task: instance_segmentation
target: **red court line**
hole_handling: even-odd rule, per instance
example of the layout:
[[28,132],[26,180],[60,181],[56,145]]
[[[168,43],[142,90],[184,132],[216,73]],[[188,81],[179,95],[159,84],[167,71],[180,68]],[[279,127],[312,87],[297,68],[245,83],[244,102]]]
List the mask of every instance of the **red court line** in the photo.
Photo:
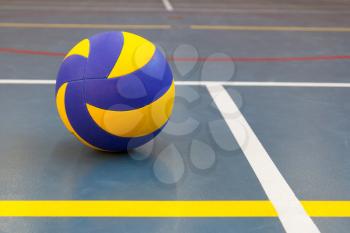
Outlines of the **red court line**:
[[[207,57],[209,58],[203,57],[168,57],[168,61],[187,62],[287,62],[310,61],[318,61],[341,60],[350,60],[350,55],[333,55],[325,56],[319,55],[321,56],[315,56],[293,57]],[[57,52],[41,51],[31,50],[27,50],[11,48],[0,48],[0,53],[24,54],[31,55],[36,55],[58,57],[62,57],[67,53]]]
[[57,57],[61,57],[65,55],[65,53],[56,52],[40,51],[30,50],[26,50],[11,48],[0,48],[0,53],[7,53],[22,54],[35,55],[52,56]]

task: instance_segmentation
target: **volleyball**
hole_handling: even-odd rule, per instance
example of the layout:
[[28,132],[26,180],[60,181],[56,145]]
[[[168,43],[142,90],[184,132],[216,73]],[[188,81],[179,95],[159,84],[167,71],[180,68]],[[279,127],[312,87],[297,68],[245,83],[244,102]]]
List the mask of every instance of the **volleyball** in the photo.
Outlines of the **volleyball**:
[[127,32],[103,32],[81,41],[72,48],[64,58],[58,73],[56,83],[56,102],[58,113],[66,128],[82,143],[95,149],[109,151],[125,151],[140,146],[154,138],[162,129],[168,121],[173,109],[175,94],[175,87],[172,72],[166,58],[154,44],[141,36]]

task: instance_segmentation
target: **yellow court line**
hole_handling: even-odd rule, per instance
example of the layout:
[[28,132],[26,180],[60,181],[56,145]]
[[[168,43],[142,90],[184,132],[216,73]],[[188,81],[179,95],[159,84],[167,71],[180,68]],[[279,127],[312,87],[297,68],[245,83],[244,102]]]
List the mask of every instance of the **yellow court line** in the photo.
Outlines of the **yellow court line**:
[[276,217],[277,215],[270,201],[0,201],[0,216],[12,216],[17,217],[21,216],[30,217],[37,217],[41,216],[54,217],[144,217],[267,217]]
[[[59,200],[37,201],[5,201],[0,201],[0,217],[277,217],[278,215],[270,201],[257,200],[245,201],[236,200],[228,201],[135,201],[102,201],[90,200],[86,201],[78,200]],[[312,217],[350,217],[350,201],[301,201],[307,213]]]
[[0,23],[0,28],[47,28],[68,29],[85,29],[83,28],[90,29],[170,29],[171,27],[170,25],[152,24],[67,24],[47,23]]
[[315,217],[350,217],[350,201],[303,201],[301,202],[304,208],[309,215]]
[[[78,24],[46,23],[18,23],[4,22],[0,24],[0,28],[39,28],[48,29],[52,28],[61,29],[123,29],[149,29],[160,30],[171,29],[171,25],[163,24]],[[195,30],[222,30],[245,31],[291,31],[314,32],[350,32],[350,27],[313,27],[291,26],[252,26],[218,25],[189,25],[188,28]]]
[[350,27],[314,27],[292,26],[244,26],[224,25],[190,25],[190,28],[194,30],[222,30],[243,31],[293,31],[312,32],[350,32]]

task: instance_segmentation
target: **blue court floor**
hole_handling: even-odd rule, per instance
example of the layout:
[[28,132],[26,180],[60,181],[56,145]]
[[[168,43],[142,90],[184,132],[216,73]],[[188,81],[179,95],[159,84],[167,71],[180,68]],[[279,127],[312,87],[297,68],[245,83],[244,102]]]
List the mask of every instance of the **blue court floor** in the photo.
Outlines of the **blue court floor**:
[[[350,102],[350,1],[244,1],[236,0],[212,2],[208,0],[86,1],[0,0],[0,233],[61,232],[146,232],[173,233],[178,232],[297,233],[348,233],[350,228]],[[176,96],[174,112],[169,123],[154,140],[139,148],[124,153],[112,154],[92,150],[79,143],[64,127],[56,111],[54,85],[57,72],[64,55],[75,43],[96,33],[107,30],[119,30],[135,32],[156,43],[168,57],[176,83]],[[106,208],[114,203],[126,204],[127,215],[113,216],[93,208],[101,204]],[[76,203],[87,201],[84,207],[89,214],[72,216]],[[155,204],[144,211],[130,205],[149,201]],[[34,205],[21,215],[14,207],[18,204]],[[63,201],[71,201],[72,205],[58,214]],[[190,204],[176,212],[183,201]],[[166,212],[162,203],[171,201]],[[118,206],[111,212],[118,213]]]

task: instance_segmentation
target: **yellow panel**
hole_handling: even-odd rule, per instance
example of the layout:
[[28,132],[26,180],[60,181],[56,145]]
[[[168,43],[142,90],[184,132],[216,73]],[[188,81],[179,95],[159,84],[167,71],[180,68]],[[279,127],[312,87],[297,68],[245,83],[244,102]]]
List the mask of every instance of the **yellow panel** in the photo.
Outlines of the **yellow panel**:
[[104,130],[116,136],[125,137],[138,137],[147,135],[155,131],[165,124],[169,118],[171,114],[173,107],[175,95],[175,86],[173,82],[168,91],[161,97],[152,103],[141,108],[127,111],[118,111],[106,110],[87,104],[87,108],[91,116],[98,125]]
[[65,95],[68,83],[64,83],[59,89],[56,96],[56,104],[59,115],[64,124],[69,131],[81,142],[87,146],[97,150],[101,150],[101,149],[94,146],[93,146],[80,137],[77,133],[73,128],[70,123],[66,112],[65,103]]
[[127,32],[123,32],[124,41],[122,49],[119,57],[116,63],[108,77],[109,78],[116,78],[125,75],[129,74],[141,68],[149,62],[153,55],[156,49],[154,45],[149,41],[137,35]]
[[59,115],[64,124],[68,130],[72,133],[74,132],[74,131],[69,121],[66,113],[65,104],[65,95],[68,83],[64,83],[59,89],[57,93],[56,100],[56,104]]
[[87,39],[85,39],[81,41],[72,48],[65,57],[64,59],[72,55],[79,55],[88,58],[89,54],[90,46],[89,40]]

